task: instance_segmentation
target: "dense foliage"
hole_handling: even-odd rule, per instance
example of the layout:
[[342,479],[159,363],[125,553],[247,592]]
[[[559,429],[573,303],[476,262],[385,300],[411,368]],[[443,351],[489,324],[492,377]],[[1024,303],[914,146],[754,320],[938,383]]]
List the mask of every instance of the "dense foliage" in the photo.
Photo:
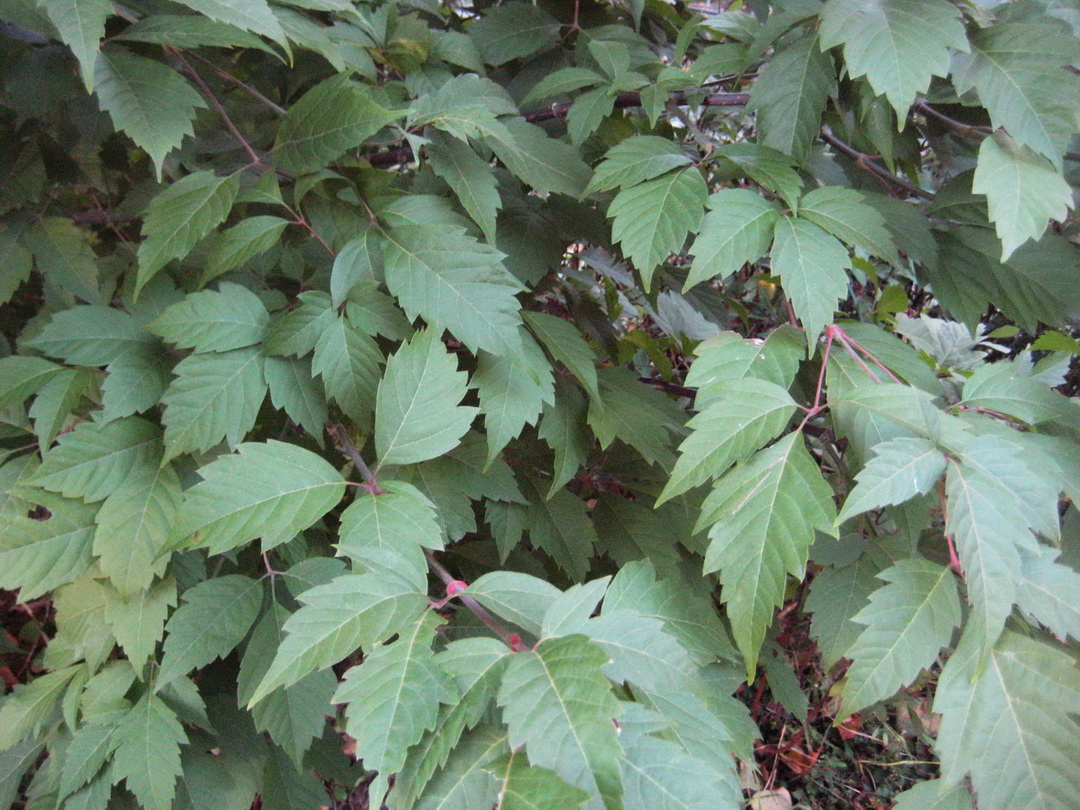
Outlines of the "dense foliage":
[[17,592],[23,632],[0,645],[10,691],[0,703],[0,807],[245,810],[313,809],[363,782],[392,808],[740,808],[758,731],[736,691],[764,670],[772,692],[806,716],[775,618],[805,616],[833,694],[832,721],[902,709],[912,689],[933,697],[940,776],[896,796],[896,808],[1072,808],[1080,801],[1080,408],[1074,359],[1080,351],[1080,228],[1069,218],[1080,173],[1080,7],[1070,0],[746,0],[699,11],[662,0],[473,0],[4,0],[0,7],[0,296],[4,337],[0,365],[0,587]]

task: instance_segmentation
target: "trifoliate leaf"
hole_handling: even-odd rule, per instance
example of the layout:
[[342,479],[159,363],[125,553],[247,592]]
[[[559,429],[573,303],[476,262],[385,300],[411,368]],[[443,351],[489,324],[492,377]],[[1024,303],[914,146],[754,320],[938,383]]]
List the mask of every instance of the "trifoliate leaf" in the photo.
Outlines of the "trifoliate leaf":
[[787,574],[802,578],[815,530],[835,536],[832,523],[835,514],[832,492],[806,448],[801,435],[797,430],[719,479],[703,504],[699,525],[711,526],[704,567],[707,572],[719,570],[723,599],[727,607],[736,643],[746,659],[748,677],[753,677],[758,653],[774,609],[782,603]]
[[520,285],[501,264],[503,254],[469,236],[458,228],[412,226],[395,228],[388,234],[385,261],[386,284],[411,320],[420,315],[430,326],[449,330],[463,343],[474,351],[483,349],[499,354],[518,350],[520,343],[518,330],[521,320],[516,294]]
[[158,674],[158,684],[166,683],[231,652],[243,639],[257,618],[262,603],[263,589],[259,582],[244,576],[232,574],[213,578],[200,583],[182,594],[184,604],[174,612],[167,624],[161,669]]
[[958,404],[963,407],[986,410],[1009,415],[1034,425],[1053,420],[1073,428],[1080,427],[1080,405],[1029,374],[1022,368],[1013,363],[1003,361],[995,363],[988,363],[975,370],[964,384],[963,398]]
[[199,470],[202,481],[187,491],[174,528],[174,538],[195,537],[193,545],[210,549],[212,553],[220,553],[261,537],[263,549],[267,549],[291,539],[300,531],[312,524],[338,503],[345,491],[345,483],[338,471],[319,456],[298,446],[270,440],[264,443],[252,442],[241,444],[235,454],[222,456]]
[[715,767],[689,755],[679,744],[644,733],[631,734],[627,731],[622,741],[626,757],[621,761],[626,797],[626,807],[655,808],[659,810],[693,810],[700,808],[739,805],[742,799],[733,778],[723,781],[719,778]]
[[918,494],[926,494],[945,471],[946,461],[944,456],[930,441],[919,438],[895,438],[876,445],[873,449],[875,455],[856,475],[857,485],[849,494],[837,519],[838,525],[854,515],[885,506],[903,503]]
[[345,244],[334,259],[329,287],[334,307],[340,307],[346,300],[352,290],[361,282],[375,283],[383,278],[383,252],[385,241],[379,231],[369,228],[356,235]]
[[462,141],[488,136],[504,141],[512,136],[497,116],[517,114],[517,108],[501,87],[488,79],[472,74],[461,74],[450,79],[434,90],[420,96],[411,106],[408,122],[408,127],[418,129],[428,125],[438,128]]
[[600,669],[607,662],[607,655],[582,635],[543,640],[535,649],[512,656],[505,672],[498,697],[509,732],[509,743],[513,749],[524,744],[530,763],[553,770],[564,780],[602,798],[606,808],[621,807],[622,779],[618,763],[620,749],[613,721],[621,709]]
[[444,179],[454,192],[465,209],[482,230],[488,243],[496,244],[496,217],[503,204],[497,190],[497,183],[492,167],[469,146],[459,139],[434,131],[429,137],[430,141],[425,150],[434,172]]
[[955,575],[947,568],[919,557],[898,562],[876,576],[888,583],[870,595],[869,602],[852,620],[867,626],[844,655],[854,660],[848,670],[838,720],[893,695],[901,687],[910,684],[923,668],[927,668],[935,662],[941,648],[949,644],[953,631],[960,621],[960,609]]
[[876,93],[885,96],[896,111],[899,122],[903,121],[917,95],[927,90],[932,76],[946,76],[950,69],[950,48],[967,52],[968,44],[958,8],[944,0],[829,0],[821,16],[821,44],[826,49],[842,44],[847,69],[854,79],[865,75]]
[[782,431],[796,409],[795,403],[783,388],[763,380],[747,378],[728,382],[719,396],[686,424],[692,431],[679,447],[679,457],[669,479],[657,501],[657,505],[723,473],[733,464],[742,461]]
[[472,808],[494,806],[498,800],[499,782],[485,767],[508,750],[506,730],[500,727],[482,725],[463,735],[461,743],[452,750],[446,763],[431,779],[414,805],[419,810],[468,810]]
[[521,351],[508,355],[495,356],[485,352],[481,353],[472,380],[479,390],[480,411],[484,416],[488,442],[488,460],[492,459],[501,452],[508,442],[519,435],[525,424],[535,424],[545,404],[554,404],[554,378],[551,366],[539,345],[530,337],[522,336]]
[[895,264],[900,262],[892,237],[887,229],[884,216],[876,209],[865,203],[863,195],[855,190],[839,186],[827,186],[809,191],[799,202],[799,216],[811,221],[846,243],[861,248],[869,253]]
[[1002,243],[1001,261],[1006,261],[1016,248],[1029,239],[1038,239],[1046,229],[1048,220],[1064,220],[1073,204],[1072,190],[1067,182],[1047,159],[1026,146],[1019,145],[1005,133],[998,132],[983,140],[972,184],[972,191],[986,195],[990,218]]
[[[125,131],[150,157],[160,178],[164,158],[180,144],[185,136],[193,135],[192,123],[198,109],[206,108],[206,104],[196,90],[174,70],[161,62],[136,55],[122,48],[108,48],[98,53],[94,78],[98,98],[102,108],[109,113],[116,128]],[[143,270],[147,275],[138,286],[142,286],[153,271]],[[161,98],[168,98],[170,103],[162,104]]]
[[266,391],[266,384],[263,377],[263,357],[255,346],[222,353],[195,354],[183,359],[174,369],[175,376],[161,400],[165,407],[161,420],[165,428],[164,440],[166,461],[186,452],[207,450],[224,440],[232,447],[241,441],[254,424]]
[[782,217],[776,224],[771,266],[774,273],[780,276],[784,290],[791,302],[795,312],[802,322],[808,337],[813,341],[832,320],[839,301],[848,295],[848,278],[845,271],[849,266],[849,255],[841,243],[817,225],[800,218]]
[[147,810],[170,810],[175,793],[177,777],[181,774],[180,747],[189,740],[174,711],[152,691],[147,691],[139,701],[121,720],[114,733],[115,748],[112,771],[114,780],[125,779],[127,787]]
[[608,207],[608,215],[612,220],[612,238],[622,244],[623,253],[632,260],[638,270],[645,288],[649,289],[655,268],[671,254],[680,252],[688,233],[696,231],[703,215],[708,190],[699,170],[693,167],[687,167],[621,190]]
[[427,329],[417,334],[388,359],[386,371],[379,385],[376,402],[375,439],[380,465],[407,464],[436,457],[454,448],[469,428],[477,409],[458,405],[466,392],[466,373],[457,371],[456,358],[446,351],[435,329]]
[[55,438],[86,392],[93,379],[86,369],[65,369],[46,381],[37,392],[29,411],[40,448],[50,448]]
[[252,345],[261,342],[270,316],[261,301],[255,294],[239,285],[223,281],[218,290],[205,290],[187,295],[183,300],[170,306],[150,324],[149,329],[176,346],[201,352],[220,352]]
[[[171,260],[183,257],[204,237],[227,217],[239,189],[239,174],[219,178],[212,171],[202,171],[187,176],[169,186],[152,200],[144,216],[143,233],[145,238],[139,246],[138,255],[139,268],[135,285],[136,295],[155,274]],[[155,92],[154,105],[158,108],[169,107],[161,104]]]
[[404,111],[387,111],[372,99],[366,86],[352,80],[348,74],[337,74],[308,91],[301,99],[291,106],[279,125],[274,154],[283,168],[294,173],[311,172],[321,169],[348,150],[358,146],[385,126],[404,116]]
[[255,705],[275,688],[292,685],[308,674],[336,663],[360,647],[366,648],[383,641],[415,620],[428,607],[427,595],[419,590],[413,580],[389,570],[371,574],[345,575],[301,593],[299,598],[303,606],[286,621],[284,628],[287,634],[266,674],[248,701],[248,705]]
[[1021,806],[1065,809],[1073,805],[1080,786],[1080,775],[1074,765],[1074,753],[1080,745],[1080,727],[1074,717],[1080,713],[1080,679],[1074,658],[1060,649],[1006,630],[984,663],[977,642],[959,645],[940,675],[933,709],[943,715],[935,747],[941,758],[944,785],[955,785],[966,775],[970,775],[979,807],[988,810],[1009,810]]
[[755,110],[760,143],[792,157],[796,164],[801,165],[807,158],[810,148],[818,133],[828,97],[836,91],[836,77],[831,57],[819,48],[817,35],[808,35],[777,51],[774,57],[767,62],[752,87],[748,109]]
[[669,139],[652,136],[633,136],[622,141],[610,149],[596,169],[585,193],[610,190],[619,187],[626,188],[660,176],[671,170],[690,165],[691,161],[684,151]]
[[683,287],[685,291],[700,282],[715,278],[723,280],[741,268],[744,263],[758,260],[767,252],[772,241],[774,226],[780,215],[775,206],[753,191],[746,189],[726,189],[711,195],[708,199],[709,212],[703,218],[698,235],[690,250],[695,258]]
[[79,63],[80,69],[87,92],[93,92],[94,70],[100,42],[105,33],[105,21],[112,12],[112,5],[105,0],[91,0],[91,2],[81,2],[77,0],[50,0],[43,4],[50,20],[56,28],[65,44],[71,49]]
[[66,797],[80,788],[95,776],[111,755],[117,743],[114,733],[116,727],[115,723],[86,725],[78,729],[72,734],[63,758],[63,769],[60,775],[59,797]]
[[358,424],[367,423],[375,406],[376,393],[383,359],[380,349],[371,337],[357,329],[348,319],[339,316],[327,322],[315,345],[311,366],[313,372],[321,376],[327,395],[336,401],[343,411]]

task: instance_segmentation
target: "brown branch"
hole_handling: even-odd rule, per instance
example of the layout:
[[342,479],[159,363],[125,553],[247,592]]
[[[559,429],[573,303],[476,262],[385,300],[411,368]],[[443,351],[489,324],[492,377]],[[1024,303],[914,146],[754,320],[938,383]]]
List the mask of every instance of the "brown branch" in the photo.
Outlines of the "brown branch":
[[384,490],[378,486],[375,475],[364,461],[357,448],[352,441],[343,425],[337,422],[331,422],[326,425],[326,430],[337,448],[348,456],[363,479],[366,488],[376,495],[385,494]]
[[[458,591],[455,595],[467,609],[471,611],[480,621],[505,642],[509,646],[516,651],[521,643],[520,637],[506,628],[489,612],[474,599],[465,592]],[[459,582],[449,571],[436,560],[430,550],[424,549],[425,556],[432,571],[448,586],[452,583]]]
[[829,127],[824,127],[820,135],[821,139],[839,152],[854,160],[857,164],[888,184],[926,200],[934,199],[934,194],[919,187],[896,175],[874,161],[871,156],[861,152],[835,136]]

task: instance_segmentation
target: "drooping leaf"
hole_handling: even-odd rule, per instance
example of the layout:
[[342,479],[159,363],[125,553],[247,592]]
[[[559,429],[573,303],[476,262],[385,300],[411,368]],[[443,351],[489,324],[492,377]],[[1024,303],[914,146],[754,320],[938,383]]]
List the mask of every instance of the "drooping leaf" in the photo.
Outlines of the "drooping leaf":
[[681,430],[682,413],[667,396],[648,387],[626,369],[609,367],[600,371],[598,375],[601,387],[601,397],[590,403],[588,422],[602,448],[607,448],[616,437],[634,448],[648,461],[668,467],[673,459],[671,449],[672,433]]
[[563,364],[578,380],[594,400],[600,398],[596,368],[596,356],[576,327],[570,322],[546,313],[527,311],[522,313],[524,320],[555,360]]
[[537,488],[532,491],[524,522],[532,542],[549,554],[561,568],[577,581],[583,579],[588,568],[589,560],[597,541],[595,529],[587,514],[584,502],[564,488],[559,490],[545,501]]
[[954,574],[947,568],[920,558],[899,561],[876,576],[888,583],[870,595],[868,603],[852,620],[867,626],[844,655],[854,660],[847,673],[839,719],[892,695],[898,688],[910,684],[923,668],[929,667],[936,660],[941,648],[949,643],[953,630],[960,622],[960,607]]
[[182,4],[214,20],[232,25],[259,35],[265,36],[287,48],[288,42],[285,33],[266,0],[246,0],[242,3],[228,0],[181,0]]
[[585,425],[586,411],[585,399],[576,389],[557,384],[555,390],[555,403],[544,408],[536,435],[551,448],[555,457],[551,484],[546,497],[549,497],[571,480],[584,462],[588,454],[590,439]]
[[194,537],[194,546],[210,548],[213,553],[220,553],[261,537],[263,548],[267,549],[291,539],[300,531],[316,521],[339,502],[345,490],[345,483],[338,471],[319,456],[298,446],[272,440],[240,444],[236,453],[220,457],[199,470],[202,481],[184,493],[184,500],[174,526],[173,537],[179,540]]
[[285,412],[291,420],[304,429],[312,436],[319,437],[328,419],[328,409],[323,388],[315,379],[311,363],[304,359],[292,358],[282,358],[270,356],[264,359],[264,375],[271,401],[275,407]]
[[852,77],[866,76],[876,93],[886,96],[902,122],[916,96],[928,89],[932,76],[946,76],[949,70],[951,49],[967,52],[968,44],[958,10],[945,0],[829,0],[821,16],[821,43],[827,49],[842,43],[845,62]]
[[708,197],[709,211],[702,220],[699,233],[690,251],[695,257],[684,286],[684,291],[700,282],[713,278],[724,279],[741,268],[743,264],[757,260],[767,252],[772,240],[775,223],[780,215],[773,205],[758,194],[746,189],[724,189]]
[[507,356],[497,356],[486,353],[481,354],[472,381],[479,388],[480,410],[484,416],[488,439],[488,459],[493,459],[509,441],[519,435],[525,424],[535,424],[545,404],[554,404],[554,379],[550,363],[536,342],[525,335],[521,343],[521,351]]
[[716,148],[712,154],[719,159],[720,167],[739,176],[748,177],[764,188],[779,195],[794,212],[797,207],[803,183],[795,169],[795,161],[789,156],[768,146],[745,143],[726,143]]
[[787,574],[801,578],[815,531],[834,534],[831,527],[835,511],[830,487],[825,483],[799,432],[795,431],[720,478],[703,504],[699,525],[711,526],[704,566],[706,571],[720,571],[722,598],[727,605],[735,640],[746,660],[748,676],[753,677],[757,656],[774,608],[781,604]]
[[327,321],[315,345],[311,367],[313,372],[321,376],[327,395],[334,399],[344,412],[358,424],[366,423],[375,407],[376,391],[379,383],[380,369],[383,359],[381,351],[373,339],[356,328],[348,318],[339,317]]
[[115,749],[113,756],[113,778],[117,781],[124,779],[127,787],[147,810],[170,810],[176,787],[176,780],[181,772],[180,747],[187,742],[187,736],[175,712],[159,697],[149,690],[121,720],[114,733]]
[[581,159],[578,150],[568,144],[548,137],[542,129],[519,118],[507,118],[501,122],[511,135],[511,140],[500,140],[494,137],[487,138],[486,142],[511,172],[540,193],[556,192],[577,198],[582,194],[590,179],[591,173],[588,167]]
[[490,165],[480,157],[463,141],[436,132],[432,134],[426,152],[435,173],[442,177],[452,189],[467,212],[481,228],[488,243],[495,244],[496,217],[502,205],[497,189],[496,179]]
[[49,0],[44,6],[49,18],[65,42],[76,56],[87,92],[93,92],[94,68],[98,53],[99,43],[105,33],[105,21],[112,11],[111,5],[103,0],[92,0],[92,2],[78,2],[78,0]]
[[441,455],[455,447],[468,429],[477,409],[459,405],[466,392],[466,374],[458,371],[455,358],[446,351],[435,329],[428,329],[417,334],[388,359],[386,372],[379,386],[376,400],[375,439],[380,465],[413,463]]
[[797,315],[803,323],[808,335],[815,339],[826,325],[832,322],[837,303],[848,295],[848,279],[845,271],[849,264],[848,254],[839,241],[815,224],[802,218],[784,217],[777,221],[775,228],[775,241],[772,252],[772,270],[778,275]]

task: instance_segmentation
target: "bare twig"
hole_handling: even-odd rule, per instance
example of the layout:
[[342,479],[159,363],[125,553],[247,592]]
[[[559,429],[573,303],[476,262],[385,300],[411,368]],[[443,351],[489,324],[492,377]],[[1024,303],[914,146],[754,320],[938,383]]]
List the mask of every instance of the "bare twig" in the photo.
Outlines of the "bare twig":
[[829,127],[825,127],[822,131],[820,137],[833,148],[855,161],[862,167],[890,185],[926,200],[934,199],[934,194],[919,187],[896,175],[874,161],[871,156],[861,152],[835,136]]
[[336,422],[326,424],[326,430],[337,448],[348,456],[363,479],[367,489],[376,495],[384,494],[385,490],[378,486],[375,475],[364,461],[358,449],[352,441],[343,425]]
[[[518,650],[522,641],[516,633],[512,633],[474,599],[466,593],[458,591],[455,595],[467,609],[471,611],[476,617],[514,650]],[[459,582],[448,570],[437,561],[429,550],[424,549],[430,569],[447,585]]]

